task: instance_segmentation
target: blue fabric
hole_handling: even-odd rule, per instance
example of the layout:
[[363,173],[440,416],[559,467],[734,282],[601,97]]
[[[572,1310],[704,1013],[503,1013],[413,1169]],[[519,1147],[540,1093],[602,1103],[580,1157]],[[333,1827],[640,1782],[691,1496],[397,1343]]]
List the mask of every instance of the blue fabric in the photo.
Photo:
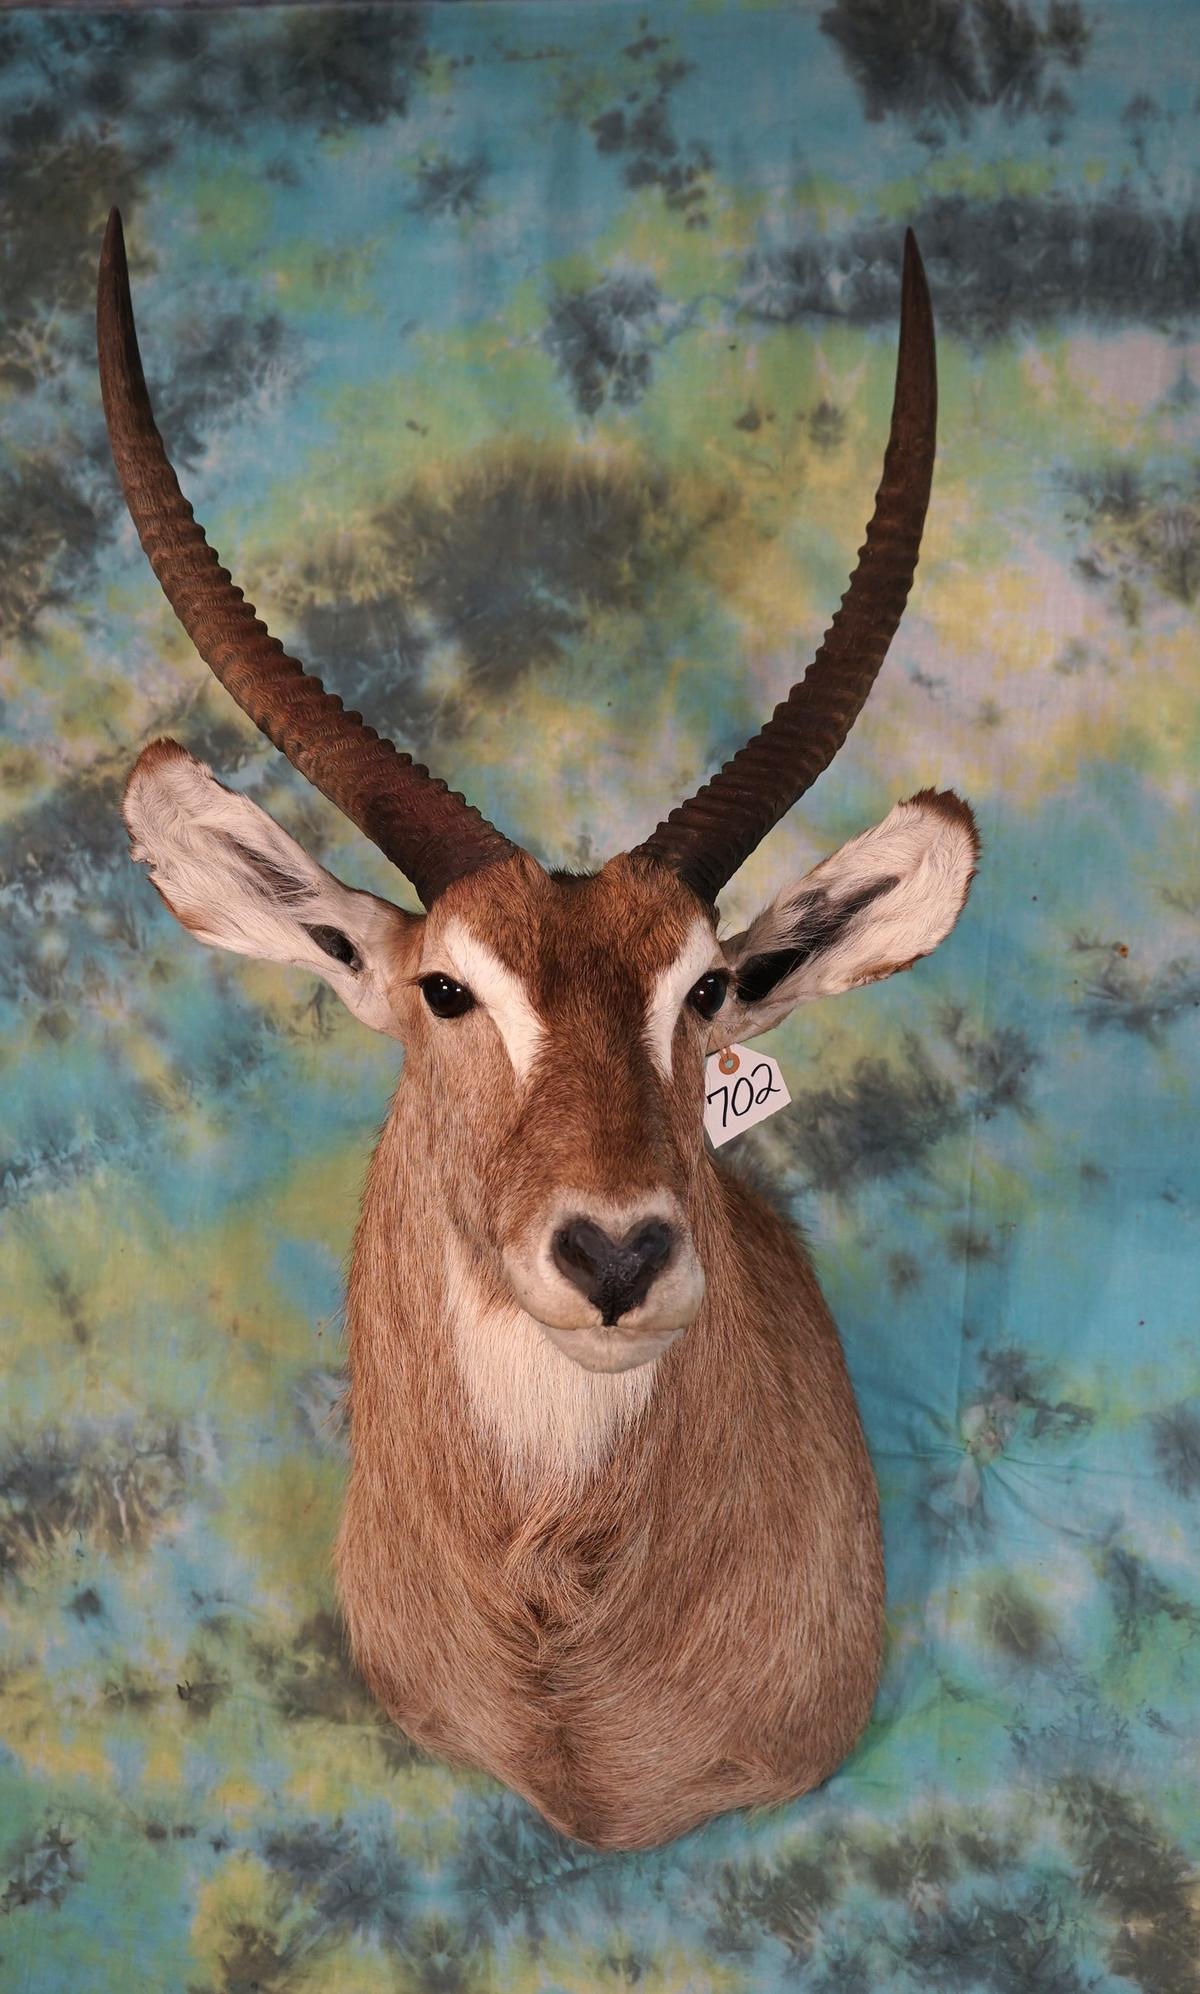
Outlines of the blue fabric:
[[[1196,1336],[1197,680],[1197,10],[1162,0],[913,0],[911,5],[547,4],[0,15],[2,354],[0,1161],[6,1384],[0,1452],[0,1986],[11,1991],[579,1990],[1181,1994],[1200,1985],[1196,1720],[1200,1370]],[[380,1719],[341,1655],[328,1568],[343,1478],[338,1308],[358,1189],[397,1059],[302,978],[196,948],[127,860],[117,797],[139,744],[172,732],[356,883],[393,893],[388,871],[231,708],[170,618],[124,517],[104,442],[92,347],[92,286],[104,213],[124,207],[144,350],[162,424],[201,519],[270,622],[341,692],[548,862],[590,863],[636,839],[750,733],[806,663],[853,564],[886,436],[902,227],[918,229],[940,326],[939,468],[917,587],[877,692],[835,768],[754,856],[722,901],[732,929],[788,879],[922,785],[956,786],[979,813],[983,867],[955,936],[912,975],[800,1014],[770,1038],[795,1102],[737,1146],[804,1224],[844,1339],[881,1485],[889,1580],[888,1662],[872,1727],[822,1792],[763,1818],[729,1817],[654,1855],[598,1858],[558,1839],[501,1789],[418,1758]]]

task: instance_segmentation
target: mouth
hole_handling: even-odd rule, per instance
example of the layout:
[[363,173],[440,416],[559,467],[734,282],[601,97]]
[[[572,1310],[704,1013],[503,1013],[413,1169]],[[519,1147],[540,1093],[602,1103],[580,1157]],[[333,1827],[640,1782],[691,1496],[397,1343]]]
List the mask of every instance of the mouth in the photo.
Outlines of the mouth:
[[673,1282],[656,1284],[644,1300],[614,1321],[605,1321],[605,1312],[560,1278],[511,1262],[506,1267],[509,1290],[520,1308],[564,1355],[593,1372],[616,1373],[648,1364],[661,1355],[694,1321],[704,1293],[704,1277],[693,1255]]
[[654,1361],[682,1334],[684,1326],[648,1330],[626,1329],[598,1324],[563,1329],[540,1321],[538,1326],[554,1346],[583,1369],[596,1373],[615,1374],[635,1369]]

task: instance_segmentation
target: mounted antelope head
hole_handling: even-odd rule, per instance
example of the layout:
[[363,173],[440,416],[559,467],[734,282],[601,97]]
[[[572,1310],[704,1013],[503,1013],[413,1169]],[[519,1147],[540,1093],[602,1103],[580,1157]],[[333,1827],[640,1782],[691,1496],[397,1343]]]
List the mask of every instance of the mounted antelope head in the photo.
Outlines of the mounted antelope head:
[[934,459],[936,377],[930,300],[912,234],[905,245],[897,383],[883,477],[853,582],[808,672],[751,742],[637,846],[586,878],[548,871],[352,712],[273,639],[211,551],[182,494],[154,423],[138,354],[119,217],[111,215],[99,273],[99,354],[106,420],[126,501],[156,575],[198,650],[245,712],[414,884],[424,916],[340,884],[259,809],[172,741],[152,742],[131,773],[123,807],[133,847],[173,914],[203,942],[315,972],[365,1024],[404,1043],[405,1071],[371,1168],[352,1262],[348,1311],[353,1468],[339,1548],[341,1593],[356,1659],[385,1708],[429,1749],[494,1770],[568,1832],[601,1845],[655,1842],[722,1807],[797,1793],[829,1773],[867,1720],[878,1663],[882,1591],[874,1483],[835,1334],[798,1241],[706,1148],[701,1127],[706,1053],[770,1029],[797,1005],[883,978],[936,948],[961,912],[977,855],[971,812],[953,795],[922,792],[783,891],[740,935],[719,939],[716,897],[754,848],[831,761],[865,702],[904,608],[917,560]]

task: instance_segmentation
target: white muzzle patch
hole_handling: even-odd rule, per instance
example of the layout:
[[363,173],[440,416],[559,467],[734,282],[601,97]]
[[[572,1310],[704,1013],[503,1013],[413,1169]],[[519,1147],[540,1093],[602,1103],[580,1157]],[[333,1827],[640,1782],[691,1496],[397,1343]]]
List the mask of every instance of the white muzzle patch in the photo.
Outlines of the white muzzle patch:
[[[616,1372],[648,1363],[661,1354],[694,1320],[703,1298],[705,1281],[684,1213],[676,1197],[662,1190],[620,1205],[583,1192],[562,1194],[525,1239],[504,1252],[504,1269],[515,1299],[563,1353],[590,1370]],[[635,1236],[640,1228],[661,1223],[670,1227],[673,1237],[669,1259],[650,1281],[643,1297],[606,1324],[600,1305],[564,1273],[554,1247],[563,1227],[581,1218],[617,1241]]]

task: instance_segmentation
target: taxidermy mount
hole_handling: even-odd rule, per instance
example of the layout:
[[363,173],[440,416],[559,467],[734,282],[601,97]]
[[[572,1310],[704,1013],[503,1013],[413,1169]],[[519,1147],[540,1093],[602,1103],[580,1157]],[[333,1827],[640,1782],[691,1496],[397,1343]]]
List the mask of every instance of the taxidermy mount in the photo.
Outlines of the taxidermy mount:
[[404,1044],[404,1071],[369,1168],[349,1275],[347,1311],[351,1469],[336,1553],[341,1603],[356,1664],[383,1710],[428,1752],[493,1773],[566,1834],[598,1847],[654,1846],[722,1810],[795,1797],[829,1777],[857,1741],[872,1707],[881,1653],[883,1578],[876,1488],[840,1343],[800,1240],[775,1212],[707,1150],[702,1124],[707,1054],[775,1027],[795,1006],[885,978],[935,949],[961,913],[978,854],[971,811],[950,792],[917,794],[782,891],[740,934],[718,938],[717,894],[833,758],[867,698],[901,616],[916,566],[934,463],[937,371],[929,293],[912,233],[904,246],[898,372],[882,481],[855,575],[807,674],[742,750],[638,845],[587,877],[549,871],[333,696],[267,632],[192,518],[155,425],[137,347],[120,218],[112,212],[100,264],[97,344],[108,433],[128,508],[161,586],[200,654],[254,723],[410,880],[427,912],[419,914],[338,882],[262,811],[172,740],[143,748],[122,805],[133,849],[175,917],[201,941],[320,975],[364,1024]]

